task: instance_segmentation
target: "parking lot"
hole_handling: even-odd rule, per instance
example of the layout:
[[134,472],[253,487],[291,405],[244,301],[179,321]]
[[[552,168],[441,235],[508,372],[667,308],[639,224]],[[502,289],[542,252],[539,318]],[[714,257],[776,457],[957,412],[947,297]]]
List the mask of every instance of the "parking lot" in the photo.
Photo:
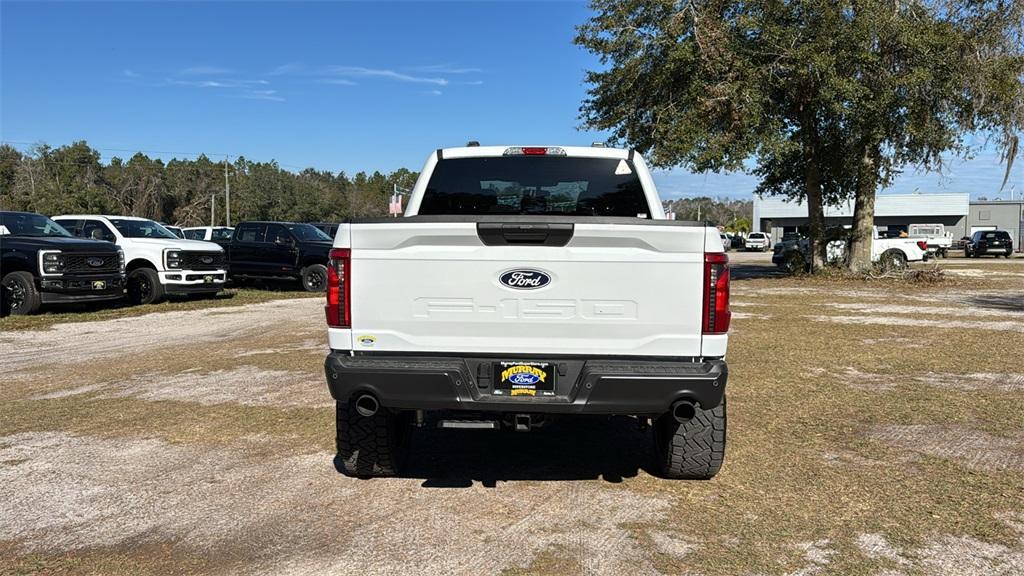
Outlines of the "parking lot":
[[0,319],[0,503],[0,572],[60,574],[244,573],[249,574],[872,574],[1024,574],[1024,260],[940,260],[947,281],[929,284],[780,277],[762,253],[733,253],[734,271],[727,456],[721,474],[707,482],[667,481],[652,475],[651,433],[627,418],[564,419],[532,433],[417,429],[409,469],[403,478],[356,480],[334,469],[334,409],[321,372],[326,346],[322,301],[295,293],[246,305],[202,307],[12,330]]

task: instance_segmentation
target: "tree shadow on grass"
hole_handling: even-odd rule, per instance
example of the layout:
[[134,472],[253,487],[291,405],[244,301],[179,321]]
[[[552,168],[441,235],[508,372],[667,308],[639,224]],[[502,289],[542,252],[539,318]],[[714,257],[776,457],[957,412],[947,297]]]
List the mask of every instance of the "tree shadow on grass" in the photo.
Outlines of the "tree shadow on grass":
[[1017,295],[1011,294],[1005,295],[982,295],[969,297],[964,301],[970,305],[976,307],[997,310],[1019,312],[1024,312],[1024,294]]

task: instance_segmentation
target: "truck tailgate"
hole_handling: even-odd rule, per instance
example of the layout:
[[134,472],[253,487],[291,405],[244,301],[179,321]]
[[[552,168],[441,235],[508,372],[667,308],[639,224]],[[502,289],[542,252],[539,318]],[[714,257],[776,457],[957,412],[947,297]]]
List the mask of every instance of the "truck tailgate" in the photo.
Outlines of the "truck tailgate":
[[[519,353],[668,356],[699,356],[701,352],[703,273],[706,227],[668,221],[638,221],[634,223],[574,222],[571,239],[563,246],[518,244],[484,245],[474,221],[416,221],[411,218],[392,221],[348,224],[347,247],[351,247],[352,350],[384,352],[473,353],[506,355]],[[527,271],[525,285],[516,287],[512,272]],[[345,246],[345,230],[340,230],[337,246]]]

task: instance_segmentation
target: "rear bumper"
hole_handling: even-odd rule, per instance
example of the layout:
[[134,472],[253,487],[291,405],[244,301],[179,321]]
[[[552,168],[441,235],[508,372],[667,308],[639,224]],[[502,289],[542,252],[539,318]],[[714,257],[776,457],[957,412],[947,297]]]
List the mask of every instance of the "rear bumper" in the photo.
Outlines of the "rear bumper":
[[674,401],[683,397],[699,403],[702,408],[713,408],[721,402],[727,381],[727,366],[724,360],[686,361],[653,359],[559,358],[525,358],[518,355],[511,359],[545,361],[558,364],[554,397],[514,397],[493,395],[490,376],[492,363],[511,358],[366,355],[353,356],[346,352],[332,352],[324,362],[329,391],[335,400],[345,401],[361,393],[373,394],[384,407],[399,409],[437,410],[466,410],[490,412],[642,415],[656,415],[666,412]]

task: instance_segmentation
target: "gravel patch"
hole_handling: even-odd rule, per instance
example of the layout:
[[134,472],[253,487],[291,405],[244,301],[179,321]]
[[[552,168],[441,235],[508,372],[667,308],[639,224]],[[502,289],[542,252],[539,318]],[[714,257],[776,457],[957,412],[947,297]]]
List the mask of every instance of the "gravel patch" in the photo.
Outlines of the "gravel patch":
[[831,542],[827,539],[822,539],[817,541],[798,543],[796,547],[804,552],[805,566],[795,571],[787,573],[787,576],[811,576],[824,573],[826,568],[831,562],[832,557],[836,554],[836,551],[830,547]]
[[769,319],[773,318],[773,315],[769,314],[754,313],[733,311],[732,314],[732,318],[735,319],[745,320],[746,319]]
[[651,531],[649,535],[658,551],[675,559],[681,559],[697,549],[700,546],[692,541],[672,532],[664,531]]
[[[921,548],[904,551],[893,545],[882,534],[861,534],[857,540],[857,545],[863,555],[873,560],[887,561],[928,576],[1007,576],[1024,574],[1024,531],[1021,539],[1012,547],[983,541],[965,536],[944,535],[930,540]],[[892,571],[893,575],[901,572]]]
[[900,385],[910,385],[919,384],[962,391],[1015,392],[1024,391],[1024,374],[984,373],[961,374],[939,373],[930,372],[920,376],[894,375],[879,373],[864,372],[852,367],[847,367],[836,370],[829,370],[821,367],[811,369],[806,372],[807,377],[826,378],[840,382],[854,389],[881,392],[893,391]]
[[58,324],[47,330],[0,333],[0,364],[10,371],[42,366],[52,367],[73,364],[91,363],[104,358],[141,354],[151,350],[167,350],[173,346],[224,341],[292,326],[308,327],[322,324],[322,300],[310,298],[294,298],[236,307],[155,313],[139,317],[128,317],[101,321]]
[[805,315],[804,318],[814,321],[847,324],[898,326],[908,326],[953,329],[978,329],[1000,331],[1024,332],[1024,321],[1003,321],[999,322],[993,321],[934,320],[893,316],[877,316],[873,315],[857,316],[833,315]]
[[927,345],[918,339],[907,338],[903,337],[892,337],[890,338],[870,338],[862,339],[861,342],[868,346],[884,345],[885,346],[898,346],[904,348],[922,348]]
[[998,437],[976,430],[962,426],[926,425],[889,425],[887,426],[875,426],[868,431],[867,436],[881,442],[920,454],[954,461],[975,470],[988,471],[1024,470],[1024,430],[1009,437]]
[[919,314],[930,315],[1016,318],[1024,322],[1024,311],[996,310],[992,309],[955,306],[942,306],[906,305],[855,303],[827,303],[828,307],[841,310],[851,310],[862,311],[874,314]]
[[286,407],[326,407],[334,405],[324,387],[322,374],[293,371],[263,369],[253,366],[243,366],[235,369],[200,372],[194,369],[179,373],[156,372],[136,375],[126,380],[85,386],[38,395],[29,399],[36,400],[54,399],[84,394],[96,394],[98,398],[115,398],[128,397],[151,401],[167,401],[190,402],[206,406],[222,404]]
[[889,541],[882,534],[861,534],[857,540],[857,546],[864,555],[870,559],[875,560],[885,560],[893,562],[900,565],[906,565],[910,563],[907,559],[903,557],[898,549],[889,543]]
[[[672,504],[667,496],[655,497],[593,482],[501,482],[494,487],[426,488],[419,479],[392,478],[363,481],[340,476],[331,468],[331,454],[278,455],[266,439],[257,438],[231,449],[176,445],[153,439],[109,439],[60,433],[24,433],[0,438],[0,469],[0,500],[6,504],[0,519],[0,539],[18,541],[23,551],[72,551],[101,546],[138,546],[173,542],[210,557],[245,558],[232,572],[271,574],[381,574],[470,575],[497,574],[510,567],[527,567],[539,552],[558,545],[578,553],[587,574],[656,574],[647,551],[631,532],[646,523],[664,524]],[[686,547],[676,541],[672,549],[679,553]]]

